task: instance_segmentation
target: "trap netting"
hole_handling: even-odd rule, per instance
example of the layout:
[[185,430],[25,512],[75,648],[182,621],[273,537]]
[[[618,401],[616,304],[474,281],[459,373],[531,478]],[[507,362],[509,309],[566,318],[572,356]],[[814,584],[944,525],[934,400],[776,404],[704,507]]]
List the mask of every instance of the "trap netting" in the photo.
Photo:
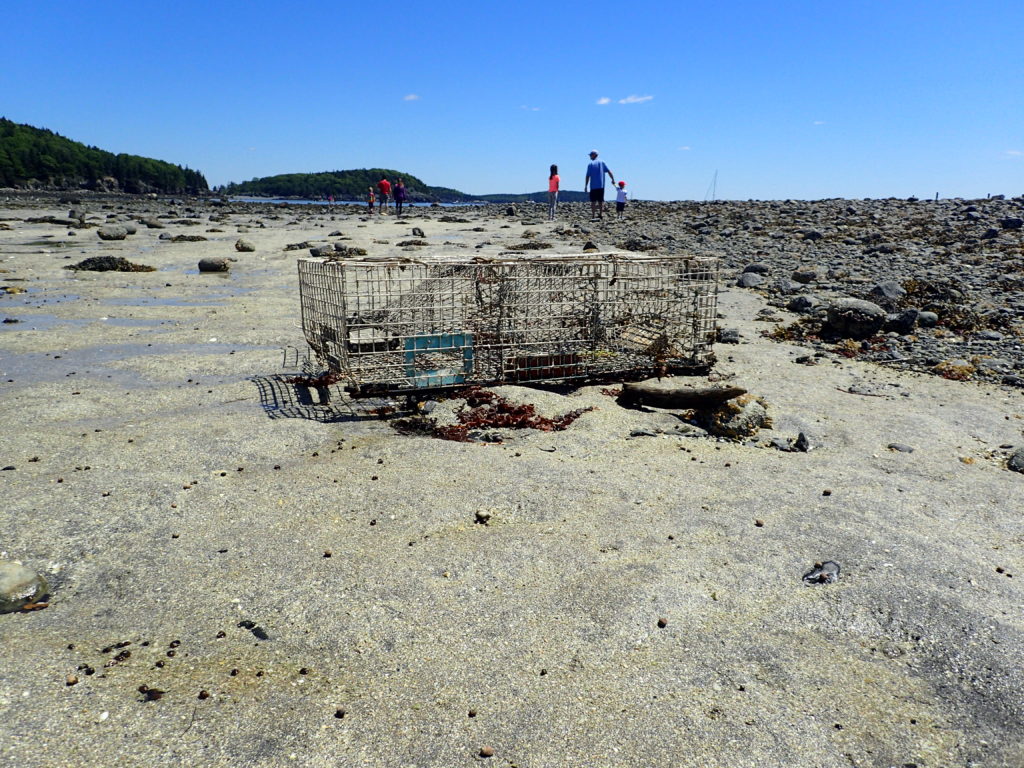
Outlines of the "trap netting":
[[713,257],[655,256],[619,253],[580,254],[463,259],[437,257],[412,260],[399,257],[361,260],[299,259],[298,266],[303,332],[318,360],[345,378],[354,394],[398,393],[466,385],[597,378],[614,375],[705,368],[713,363],[719,261]]

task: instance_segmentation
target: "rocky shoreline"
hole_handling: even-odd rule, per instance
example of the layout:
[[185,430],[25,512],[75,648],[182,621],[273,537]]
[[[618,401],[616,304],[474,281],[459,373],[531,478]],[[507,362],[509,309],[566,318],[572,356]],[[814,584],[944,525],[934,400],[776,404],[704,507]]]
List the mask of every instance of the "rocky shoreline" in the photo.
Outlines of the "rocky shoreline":
[[[604,221],[591,222],[587,204],[561,204],[555,228],[532,244],[569,252],[588,246],[670,254],[716,255],[722,262],[722,285],[733,284],[765,295],[770,305],[803,315],[795,322],[766,311],[762,317],[768,337],[807,344],[820,355],[833,354],[959,379],[982,379],[1014,388],[1024,388],[1024,198],[980,200],[860,200],[632,203],[622,220],[609,210]],[[259,228],[259,217],[303,219],[325,215],[324,206],[230,202],[214,198],[157,200],[153,197],[89,193],[8,193],[2,203],[51,208],[55,203],[109,211],[106,220],[133,220],[149,227],[162,227],[154,209],[168,206],[173,210],[163,217],[184,225],[250,215]],[[444,209],[411,208],[407,221],[432,217],[451,222],[498,218],[540,226],[543,207],[537,203]],[[829,306],[857,298],[864,325],[857,329],[830,321]],[[337,205],[330,213],[337,221],[364,216],[363,208]],[[68,218],[50,218],[53,224],[90,227],[74,208]],[[735,336],[725,327],[722,341],[729,342]],[[94,215],[91,227],[103,223]]]

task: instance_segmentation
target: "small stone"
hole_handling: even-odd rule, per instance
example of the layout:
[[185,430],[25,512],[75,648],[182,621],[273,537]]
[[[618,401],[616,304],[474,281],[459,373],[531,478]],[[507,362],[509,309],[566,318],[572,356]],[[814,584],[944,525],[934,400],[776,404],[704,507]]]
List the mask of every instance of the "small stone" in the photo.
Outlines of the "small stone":
[[229,271],[229,261],[225,258],[205,258],[198,261],[198,268],[200,272],[208,273],[211,272],[225,272]]
[[1015,472],[1024,473],[1024,445],[1015,451],[1007,460],[1007,468]]
[[487,758],[493,757],[495,755],[495,751],[493,747],[485,745],[486,746],[482,746],[479,752],[480,757]]
[[663,628],[667,627],[668,619],[664,617],[660,617],[657,621],[657,625],[659,628]]
[[11,612],[21,610],[26,606],[38,603],[50,591],[45,578],[23,565],[14,561],[0,560],[0,613]]
[[97,234],[100,239],[106,241],[117,241],[124,240],[129,233],[126,227],[113,225],[101,227],[97,230]]
[[802,576],[802,580],[806,585],[831,584],[838,580],[840,572],[840,565],[834,561],[824,561],[826,562],[815,563],[813,568]]
[[241,252],[253,252],[256,250],[256,246],[251,241],[241,238],[236,241],[234,246],[236,251]]
[[894,442],[895,443],[889,443],[887,447],[890,451],[906,453],[914,453],[914,448],[908,445]]
[[68,675],[66,678],[66,686],[70,687],[71,686],[76,685],[79,681],[78,677],[74,675]]

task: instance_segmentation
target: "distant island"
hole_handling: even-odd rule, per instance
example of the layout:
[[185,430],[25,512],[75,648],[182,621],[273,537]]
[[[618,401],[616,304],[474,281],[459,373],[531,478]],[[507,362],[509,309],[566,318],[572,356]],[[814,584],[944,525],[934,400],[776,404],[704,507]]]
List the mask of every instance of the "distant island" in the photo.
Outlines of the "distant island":
[[[0,188],[66,191],[89,190],[107,193],[192,195],[217,194],[227,196],[245,196],[318,200],[332,196],[338,200],[364,200],[369,189],[385,176],[393,182],[400,177],[406,185],[411,202],[430,203],[498,203],[547,202],[547,191],[473,195],[451,188],[429,185],[414,175],[392,169],[378,168],[285,174],[258,178],[238,183],[232,182],[211,190],[203,174],[195,170],[155,159],[129,154],[116,154],[66,138],[52,131],[0,118]],[[585,202],[588,198],[585,192],[564,190],[559,195],[560,202]]]
[[[384,176],[393,183],[402,178],[412,202],[466,203],[477,202],[502,203],[528,202],[547,202],[547,191],[530,193],[471,195],[455,189],[428,185],[415,176],[392,169],[372,168],[310,173],[286,174],[257,178],[242,183],[230,183],[214,191],[231,196],[253,196],[278,198],[325,199],[330,195],[339,200],[364,200],[371,186],[376,190],[376,183]],[[589,199],[584,192],[561,191],[560,202],[581,202]]]
[[51,131],[13,122],[0,117],[0,187],[32,189],[73,190],[83,189],[134,194],[153,193],[176,194],[203,194],[209,191],[207,181],[200,172],[159,160],[128,154],[115,154],[71,140]]

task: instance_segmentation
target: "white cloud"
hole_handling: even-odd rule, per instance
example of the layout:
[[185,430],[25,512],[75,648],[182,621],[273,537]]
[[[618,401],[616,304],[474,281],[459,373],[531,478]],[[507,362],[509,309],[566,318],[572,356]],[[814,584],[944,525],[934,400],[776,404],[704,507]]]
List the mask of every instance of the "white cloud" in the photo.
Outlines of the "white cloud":
[[409,101],[415,101],[420,100],[420,95],[412,93],[404,96],[402,100]]
[[652,100],[654,97],[650,95],[642,96],[630,95],[625,98],[617,100],[619,104],[630,104],[641,103]]
[[611,99],[608,97],[602,97],[598,99],[596,103],[599,105],[606,105],[610,103]]
[[815,120],[817,121],[813,121],[813,125],[825,125],[826,123],[825,121],[819,120]]
[[1012,157],[1024,157],[1024,151],[1018,150],[1006,150],[1005,155]]
[[681,146],[677,149],[680,151],[687,151],[691,150],[691,146]]
[[520,109],[527,111],[541,111],[541,107],[532,107],[525,105],[521,105]]

